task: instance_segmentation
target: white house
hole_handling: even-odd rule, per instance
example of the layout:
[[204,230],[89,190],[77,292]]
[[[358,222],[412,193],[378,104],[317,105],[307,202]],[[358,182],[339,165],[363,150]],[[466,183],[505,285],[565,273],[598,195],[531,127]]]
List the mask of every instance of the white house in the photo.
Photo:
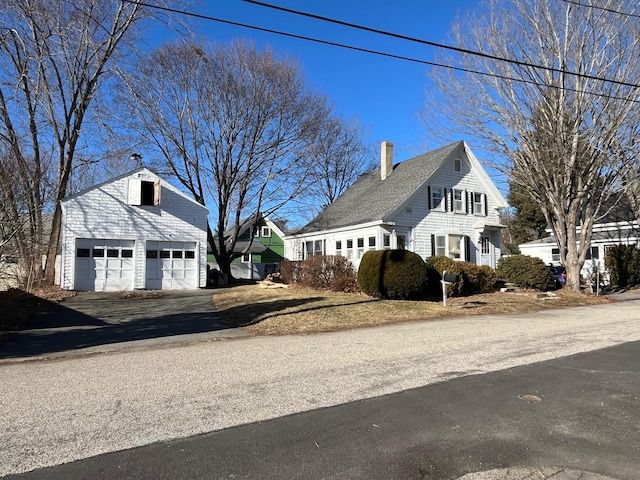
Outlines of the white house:
[[142,289],[193,289],[206,286],[207,222],[208,210],[146,168],[141,168],[130,173],[98,185],[62,200],[62,235],[60,284],[63,289],[99,291],[112,291]]
[[366,250],[395,249],[407,249],[417,253],[425,259],[433,255],[442,255],[457,260],[495,267],[501,253],[499,209],[509,206],[465,142],[461,141],[393,165],[393,144],[383,141],[381,151],[381,169],[364,174],[333,203],[327,207],[314,219],[299,231],[285,238],[285,257],[294,260],[301,260],[313,255],[343,255],[357,267]]
[[[640,249],[640,228],[631,209],[621,196],[612,199],[613,206],[607,208],[607,213],[601,219],[594,223],[592,239],[586,261],[580,273],[584,279],[590,279],[599,272],[604,282],[608,284],[608,273],[605,266],[605,257],[609,248],[616,245],[634,245]],[[555,236],[550,236],[518,245],[522,254],[542,259],[547,264],[560,265],[561,261],[560,251]],[[576,231],[580,234],[580,227]]]

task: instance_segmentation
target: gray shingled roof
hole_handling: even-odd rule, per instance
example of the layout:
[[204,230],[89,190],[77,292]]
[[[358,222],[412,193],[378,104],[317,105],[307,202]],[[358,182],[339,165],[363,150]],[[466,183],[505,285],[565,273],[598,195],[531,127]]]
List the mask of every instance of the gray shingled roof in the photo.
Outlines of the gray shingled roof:
[[333,203],[324,209],[321,213],[297,233],[308,233],[383,220],[398,207],[422,185],[428,180],[431,176],[463,142],[460,141],[418,156],[395,165],[392,172],[385,180],[381,180],[379,170],[369,172],[363,175]]

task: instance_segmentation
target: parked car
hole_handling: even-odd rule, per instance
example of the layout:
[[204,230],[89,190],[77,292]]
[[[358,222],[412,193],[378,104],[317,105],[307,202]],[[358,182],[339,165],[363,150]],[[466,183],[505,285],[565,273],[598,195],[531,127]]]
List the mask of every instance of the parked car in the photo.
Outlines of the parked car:
[[566,284],[567,276],[565,268],[561,265],[557,266],[549,265],[549,269],[551,273],[553,280],[555,288],[562,288]]

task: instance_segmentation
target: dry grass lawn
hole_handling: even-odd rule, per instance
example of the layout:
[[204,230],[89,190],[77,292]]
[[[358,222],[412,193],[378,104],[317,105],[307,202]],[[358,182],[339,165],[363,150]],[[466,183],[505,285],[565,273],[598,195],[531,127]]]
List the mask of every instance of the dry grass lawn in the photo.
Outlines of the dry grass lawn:
[[393,301],[373,299],[364,295],[313,291],[300,288],[264,289],[256,285],[242,285],[213,291],[214,305],[223,323],[231,327],[246,326],[256,335],[275,335],[298,334],[332,331],[418,320],[432,320],[455,316],[530,312],[553,308],[598,304],[612,302],[609,298],[583,294],[567,290],[554,291],[558,298],[540,299],[535,292],[482,294],[469,297],[448,299],[448,306],[444,307],[440,301]]

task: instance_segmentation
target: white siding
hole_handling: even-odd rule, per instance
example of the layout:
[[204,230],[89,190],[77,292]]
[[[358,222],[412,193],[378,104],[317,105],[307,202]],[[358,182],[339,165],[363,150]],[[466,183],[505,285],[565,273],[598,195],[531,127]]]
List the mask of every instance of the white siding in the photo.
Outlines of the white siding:
[[195,242],[198,253],[198,286],[206,287],[206,232],[207,210],[166,182],[160,180],[162,193],[160,206],[130,206],[129,184],[140,184],[129,180],[159,181],[158,177],[150,171],[143,169],[127,177],[123,177],[96,187],[63,202],[63,216],[61,286],[65,289],[75,289],[74,275],[76,248],[76,239],[126,239],[135,241],[134,253],[135,273],[133,288],[145,288],[146,253],[145,242],[150,241]]

